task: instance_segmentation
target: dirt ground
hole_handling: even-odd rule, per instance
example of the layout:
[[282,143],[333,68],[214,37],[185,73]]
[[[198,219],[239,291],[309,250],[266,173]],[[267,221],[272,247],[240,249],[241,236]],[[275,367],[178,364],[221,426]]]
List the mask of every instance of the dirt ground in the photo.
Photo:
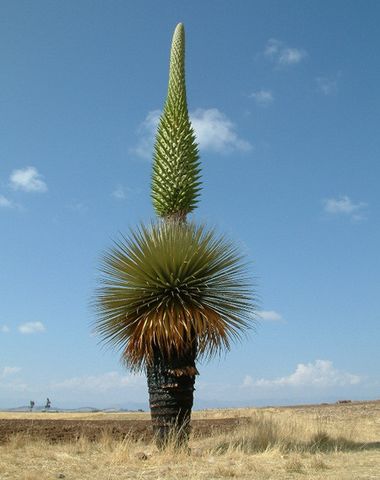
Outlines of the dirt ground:
[[230,478],[239,480],[380,480],[380,401],[299,406],[208,410],[193,412],[193,432],[188,449],[179,452],[170,449],[160,452],[153,441],[149,413],[145,412],[0,412],[0,480],[50,480],[56,478],[75,480],[222,480]]
[[[76,440],[82,436],[91,441],[96,441],[105,433],[109,434],[116,440],[121,440],[128,435],[131,439],[148,441],[152,439],[152,429],[150,420],[83,420],[61,419],[0,419],[0,442],[6,442],[12,435],[19,434],[26,434],[31,438],[39,438],[53,443],[59,442]],[[244,424],[245,418],[231,418],[196,420],[192,420],[192,432],[194,437],[209,436],[220,432],[225,433],[233,430],[238,426]]]
[[[82,437],[94,442],[106,433],[116,440],[122,440],[127,436],[132,439],[137,440],[150,441],[153,435],[149,413],[75,413],[70,414],[50,412],[46,413],[12,412],[0,412],[0,444],[5,442],[15,434],[22,434],[34,439],[40,439],[54,443],[76,440]],[[360,422],[363,428],[367,424],[371,429],[376,431],[376,440],[380,441],[380,400],[368,402],[352,402],[340,404],[305,405],[290,407],[269,407],[258,410],[272,413],[275,415],[294,414],[299,418],[316,418],[332,423],[336,426]],[[196,438],[232,432],[239,426],[243,426],[250,421],[251,413],[259,409],[241,408],[243,409],[222,409],[199,411],[194,411],[192,417],[192,434]]]

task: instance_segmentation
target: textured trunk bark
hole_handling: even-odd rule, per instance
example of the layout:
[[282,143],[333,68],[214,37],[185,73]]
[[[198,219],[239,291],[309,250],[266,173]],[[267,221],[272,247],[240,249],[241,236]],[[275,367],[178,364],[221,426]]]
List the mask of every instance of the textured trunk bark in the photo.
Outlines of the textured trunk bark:
[[158,350],[155,353],[153,365],[147,367],[147,376],[152,424],[158,448],[164,448],[171,440],[178,446],[186,445],[189,437],[190,429],[191,412],[193,403],[195,376],[198,373],[195,366],[195,357],[196,349],[192,348],[186,355],[168,360],[164,358]]

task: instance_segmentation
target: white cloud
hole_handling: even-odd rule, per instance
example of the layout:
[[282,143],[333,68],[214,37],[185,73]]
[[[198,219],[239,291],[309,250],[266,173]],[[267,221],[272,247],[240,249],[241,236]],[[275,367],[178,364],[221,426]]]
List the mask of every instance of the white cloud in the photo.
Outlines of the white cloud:
[[318,91],[322,93],[323,95],[327,96],[336,94],[338,89],[337,80],[336,78],[322,77],[317,77],[316,80]]
[[268,106],[273,103],[274,99],[273,93],[269,90],[262,89],[262,90],[257,91],[250,94],[250,98],[253,98],[256,103],[257,104],[261,106]]
[[6,325],[1,325],[0,328],[0,332],[2,333],[6,333],[10,332],[10,328]]
[[[252,145],[247,141],[238,136],[234,123],[223,113],[216,108],[204,109],[199,108],[190,113],[190,119],[195,132],[197,142],[201,150],[222,153],[230,153],[234,151],[248,151],[252,149]],[[136,147],[132,151],[142,158],[152,158],[154,140],[161,113],[159,110],[150,111],[138,130],[139,137],[139,141]]]
[[126,199],[126,192],[124,188],[120,185],[118,185],[112,193],[112,197],[113,197],[118,200],[122,200]]
[[78,390],[84,391],[102,392],[115,389],[120,389],[145,385],[146,381],[142,375],[122,375],[117,372],[113,371],[98,375],[75,377],[58,382],[53,384],[52,387],[57,389]]
[[14,207],[14,206],[13,202],[4,196],[2,195],[0,195],[0,208],[10,208]]
[[6,395],[9,395],[10,392],[25,392],[30,391],[30,387],[26,384],[19,381],[14,380],[9,382],[4,381],[6,382],[1,381],[0,384],[0,391],[2,391],[2,396],[5,398]]
[[243,380],[242,387],[246,387],[247,388],[255,386],[255,382],[252,376],[250,375],[246,375]]
[[223,153],[235,151],[249,151],[252,147],[250,143],[240,138],[235,131],[235,126],[231,120],[216,108],[210,109],[197,109],[190,115],[192,124],[195,131],[197,140],[199,143],[200,149]]
[[271,380],[265,379],[254,380],[251,376],[247,375],[243,381],[243,387],[303,387],[307,386],[318,387],[340,387],[350,385],[355,385],[361,382],[360,376],[338,370],[334,367],[332,362],[327,360],[316,360],[315,363],[302,364],[298,364],[295,371],[288,376],[275,378]]
[[88,206],[82,202],[74,200],[67,204],[67,208],[70,210],[79,214],[85,214],[88,210]]
[[305,52],[299,49],[293,48],[285,48],[281,53],[279,57],[279,63],[282,65],[287,65],[296,64],[300,62],[305,56]]
[[10,176],[10,183],[13,189],[18,190],[22,190],[26,192],[47,192],[47,186],[42,177],[38,172],[36,168],[31,166],[23,169],[18,169],[13,171]]
[[22,369],[19,367],[14,367],[4,366],[0,372],[0,377],[2,378],[13,375],[13,374],[17,373]]
[[267,43],[264,51],[264,55],[272,61],[278,66],[288,66],[297,64],[307,57],[307,53],[304,49],[289,47],[284,42],[274,39],[270,39]]
[[337,198],[324,199],[324,208],[325,212],[331,215],[345,215],[356,221],[362,220],[365,218],[364,211],[367,208],[368,204],[364,202],[354,203],[351,200],[346,194]]
[[142,191],[140,187],[124,187],[124,186],[120,184],[115,187],[115,188],[111,194],[111,198],[112,197],[116,200],[122,201],[123,200],[128,200],[137,195],[140,195]]
[[268,41],[264,51],[264,55],[268,57],[273,57],[277,56],[280,49],[283,43],[275,39],[270,39]]
[[259,311],[257,316],[263,320],[268,321],[278,322],[283,320],[283,319],[282,315],[275,311],[271,310],[267,311]]
[[132,187],[134,188],[129,187],[125,187],[120,184],[115,187],[115,188],[111,194],[111,196],[117,200],[123,200],[127,199],[132,196],[138,195],[141,193],[141,189],[138,187]]
[[21,325],[19,325],[18,329],[20,333],[25,334],[31,334],[45,331],[45,327],[42,322],[28,322]]
[[148,112],[148,113],[145,119],[140,126],[138,130],[139,140],[137,145],[132,151],[142,158],[151,159],[153,152],[153,147],[155,136],[161,113],[160,109]]
[[4,366],[3,368],[0,368],[0,390],[3,396],[9,395],[10,392],[25,392],[28,387],[25,383],[20,382],[17,378],[15,380],[11,377],[21,371],[21,368],[19,367]]

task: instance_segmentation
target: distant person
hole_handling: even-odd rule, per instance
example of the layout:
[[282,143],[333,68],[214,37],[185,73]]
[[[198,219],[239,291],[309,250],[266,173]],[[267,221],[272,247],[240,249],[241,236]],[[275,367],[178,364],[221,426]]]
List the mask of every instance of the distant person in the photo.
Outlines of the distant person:
[[47,398],[45,408],[45,410],[49,410],[51,406],[51,402],[49,398]]
[[35,403],[32,399],[30,402],[30,411],[32,411],[35,405]]

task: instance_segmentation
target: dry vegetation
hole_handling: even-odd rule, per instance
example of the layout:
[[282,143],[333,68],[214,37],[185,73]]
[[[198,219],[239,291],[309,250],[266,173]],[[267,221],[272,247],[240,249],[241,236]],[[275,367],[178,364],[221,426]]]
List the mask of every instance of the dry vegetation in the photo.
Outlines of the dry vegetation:
[[[194,413],[194,419],[242,418],[241,425],[228,434],[222,432],[195,436],[191,441],[191,451],[175,452],[170,448],[163,452],[158,452],[152,443],[134,440],[128,435],[122,440],[115,440],[108,430],[104,430],[94,443],[84,436],[70,442],[50,443],[42,438],[29,438],[27,432],[12,435],[0,445],[0,479],[43,480],[58,478],[91,480],[132,479],[176,479],[206,480],[231,478],[238,479],[334,479],[338,480],[380,479],[380,402],[364,402],[340,405],[327,405],[311,407],[225,410],[213,410]],[[62,417],[85,421],[110,419],[135,421],[148,418],[148,414],[71,414],[5,414],[0,414],[0,419],[13,418],[36,418],[48,415],[51,420]]]

